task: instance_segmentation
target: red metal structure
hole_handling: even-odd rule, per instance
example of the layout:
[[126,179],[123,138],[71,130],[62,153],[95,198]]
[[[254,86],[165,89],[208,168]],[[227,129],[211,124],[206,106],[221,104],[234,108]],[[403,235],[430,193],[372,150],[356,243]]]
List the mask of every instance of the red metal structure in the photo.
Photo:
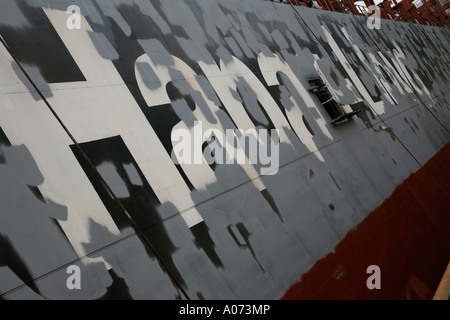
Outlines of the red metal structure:
[[[450,28],[450,17],[447,12],[450,8],[449,0],[385,0],[377,4],[380,9],[381,18],[430,25],[446,26]],[[363,0],[366,6],[356,5],[354,0],[268,0],[274,2],[280,2],[293,5],[310,7],[319,6],[324,10],[355,14],[356,15],[368,15],[368,7],[375,4],[373,0]]]

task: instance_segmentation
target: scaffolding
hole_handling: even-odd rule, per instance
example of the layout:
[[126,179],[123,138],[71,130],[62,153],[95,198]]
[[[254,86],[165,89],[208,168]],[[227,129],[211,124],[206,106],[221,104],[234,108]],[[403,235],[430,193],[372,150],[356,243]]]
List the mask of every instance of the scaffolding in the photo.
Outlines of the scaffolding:
[[[420,24],[450,27],[450,15],[449,17],[450,5],[449,0],[384,0],[377,4],[381,18]],[[368,7],[376,5],[373,0],[361,0],[357,1],[351,0],[269,0],[267,1],[278,2],[289,4],[296,6],[303,6],[319,8],[324,10],[340,12],[364,16],[368,16],[374,13],[373,10],[369,12]],[[363,1],[365,5],[359,5],[354,3]]]

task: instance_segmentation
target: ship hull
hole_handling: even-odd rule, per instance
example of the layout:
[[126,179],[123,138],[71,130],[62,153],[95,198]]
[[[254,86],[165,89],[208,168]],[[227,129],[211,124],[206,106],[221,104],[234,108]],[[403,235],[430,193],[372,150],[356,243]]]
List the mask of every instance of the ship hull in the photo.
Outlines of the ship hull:
[[431,299],[450,257],[449,217],[450,37],[449,29],[381,20],[381,29],[373,28],[368,18],[255,0],[81,1],[75,7],[72,1],[2,1],[0,5],[0,297],[4,299]]

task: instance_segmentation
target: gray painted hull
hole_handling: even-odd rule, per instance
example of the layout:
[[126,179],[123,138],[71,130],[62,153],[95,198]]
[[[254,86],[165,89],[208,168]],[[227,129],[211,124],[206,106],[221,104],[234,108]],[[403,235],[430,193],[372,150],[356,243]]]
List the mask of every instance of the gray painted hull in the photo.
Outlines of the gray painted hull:
[[[449,142],[450,112],[450,33],[448,29],[382,20],[381,30],[367,29],[366,18],[253,0],[78,1],[81,17],[66,11],[73,1],[5,0],[0,2],[0,34],[10,49],[0,46],[0,297],[6,299],[278,299],[321,259],[327,255],[407,178],[417,171]],[[262,164],[175,164],[171,156],[171,133],[178,128],[193,133],[198,120],[205,129],[278,129],[280,142],[278,170]],[[335,125],[318,97],[310,91],[309,79],[320,76],[315,61],[334,96],[347,107],[362,100],[364,109],[343,124]],[[74,265],[80,268],[81,289],[70,289],[68,267]],[[80,18],[80,29],[69,29]],[[23,75],[22,66],[36,87]],[[270,173],[261,175],[263,167]]]

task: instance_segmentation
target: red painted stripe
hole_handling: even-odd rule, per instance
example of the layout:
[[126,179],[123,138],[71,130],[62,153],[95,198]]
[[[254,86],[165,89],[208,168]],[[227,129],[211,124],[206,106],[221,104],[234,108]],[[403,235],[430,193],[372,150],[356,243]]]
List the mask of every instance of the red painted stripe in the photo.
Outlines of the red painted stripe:
[[[381,206],[374,211],[339,243],[334,252],[319,261],[295,284],[286,292],[282,299],[288,300],[303,299],[432,299],[436,289],[450,259],[450,142],[426,163],[424,167],[406,179]],[[366,283],[369,276],[366,272],[369,265],[378,265],[381,270],[381,289],[368,290]]]

